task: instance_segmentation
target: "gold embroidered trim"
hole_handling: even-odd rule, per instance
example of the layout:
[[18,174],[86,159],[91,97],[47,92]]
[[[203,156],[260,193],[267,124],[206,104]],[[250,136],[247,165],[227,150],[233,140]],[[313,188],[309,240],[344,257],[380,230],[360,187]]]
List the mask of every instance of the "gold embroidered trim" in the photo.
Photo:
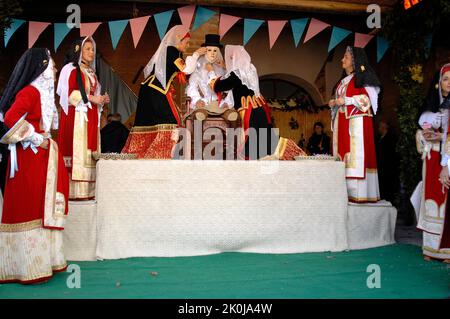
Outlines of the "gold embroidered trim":
[[177,124],[157,124],[159,125],[149,126],[136,126],[131,129],[131,133],[139,133],[156,131],[167,130],[172,130],[177,128]]
[[181,58],[179,58],[174,61],[175,66],[181,71],[183,71],[183,68],[184,70],[186,63],[185,65],[185,61]]
[[0,232],[18,232],[27,231],[42,227],[42,219],[38,219],[28,222],[19,223],[13,224],[0,224]]
[[164,90],[161,88],[153,84],[153,82],[155,79],[156,78],[155,75],[150,76],[148,86],[156,90],[165,95],[166,95],[173,81],[177,74],[176,71],[171,77],[168,82],[166,86],[166,89]]
[[25,139],[29,133],[30,130],[32,125],[24,119],[26,118],[24,117],[16,123],[3,137],[0,141],[0,143],[7,144],[14,143],[14,144],[19,142]]

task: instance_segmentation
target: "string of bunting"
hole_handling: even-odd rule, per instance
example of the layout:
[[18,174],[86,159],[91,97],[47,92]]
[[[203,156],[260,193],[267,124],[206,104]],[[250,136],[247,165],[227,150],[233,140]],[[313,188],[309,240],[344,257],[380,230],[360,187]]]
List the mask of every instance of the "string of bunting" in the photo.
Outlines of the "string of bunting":
[[[196,30],[215,15],[219,13],[219,34],[221,38],[239,21],[244,18],[243,45],[247,44],[264,23],[268,24],[269,48],[272,49],[284,28],[289,25],[292,32],[293,40],[296,47],[300,44],[301,38],[306,43],[328,28],[332,28],[328,49],[328,53],[332,50],[350,35],[354,33],[354,46],[364,48],[371,41],[374,36],[355,32],[331,25],[314,18],[306,18],[287,20],[261,20],[245,18],[224,14],[197,5],[189,5],[178,8],[177,12],[183,25]],[[13,34],[24,24],[28,24],[28,47],[31,48],[36,42],[39,37],[51,24],[54,28],[54,48],[55,52],[71,30],[66,23],[58,23],[31,21],[12,18],[12,22],[9,28],[4,31],[4,44],[6,48]],[[151,15],[129,19],[108,21],[113,50],[115,50],[127,26],[130,25],[134,47],[136,48],[151,16]],[[153,15],[159,37],[163,38],[167,30],[175,10],[169,10]],[[88,23],[80,23],[80,28],[74,28],[79,30],[80,36],[92,36],[103,22],[92,22]],[[377,63],[381,60],[389,48],[389,42],[384,38],[377,36]]]

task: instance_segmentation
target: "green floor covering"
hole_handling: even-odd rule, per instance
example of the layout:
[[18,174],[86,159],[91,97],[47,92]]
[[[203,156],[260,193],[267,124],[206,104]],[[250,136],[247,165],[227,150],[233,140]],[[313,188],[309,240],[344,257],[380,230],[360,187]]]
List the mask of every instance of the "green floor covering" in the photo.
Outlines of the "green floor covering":
[[[0,298],[450,298],[450,266],[438,261],[427,262],[423,260],[420,247],[397,244],[378,248],[336,253],[313,253],[276,255],[272,254],[226,253],[206,256],[165,258],[136,258],[90,262],[69,262],[79,265],[81,269],[81,289],[69,289],[66,284],[69,273],[58,273],[46,284],[26,286],[15,284],[0,285]],[[369,289],[366,284],[369,274],[366,267],[371,264],[380,265],[381,275],[381,288]]]

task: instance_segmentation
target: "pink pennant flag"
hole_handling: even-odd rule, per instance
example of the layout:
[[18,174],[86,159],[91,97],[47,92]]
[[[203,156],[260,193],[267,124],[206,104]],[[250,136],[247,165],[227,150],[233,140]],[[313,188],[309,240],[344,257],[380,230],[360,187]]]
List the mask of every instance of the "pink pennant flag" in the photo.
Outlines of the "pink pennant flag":
[[194,5],[189,5],[179,8],[178,9],[178,13],[180,17],[183,26],[184,26],[190,29],[192,20],[194,15],[196,6]]
[[134,48],[136,48],[145,28],[150,17],[151,16],[145,16],[137,18],[131,19],[129,21],[131,29],[134,46]]
[[80,36],[83,37],[92,36],[100,25],[102,23],[100,22],[95,22],[93,23],[81,23],[80,26]]
[[279,36],[282,30],[287,22],[287,20],[283,20],[285,21],[268,21],[269,39],[270,45],[270,49],[271,49]]
[[355,33],[355,38],[354,45],[355,47],[364,48],[373,37],[373,35],[367,34]]
[[219,27],[219,31],[220,39],[224,36],[235,23],[241,19],[240,17],[237,17],[224,14],[221,14],[220,17]]
[[303,43],[305,43],[318,34],[326,28],[330,26],[330,25],[319,20],[312,18],[310,22],[308,30]]
[[29,21],[29,25],[28,44],[28,48],[31,48],[35,43],[40,35],[51,23],[45,22],[39,22]]

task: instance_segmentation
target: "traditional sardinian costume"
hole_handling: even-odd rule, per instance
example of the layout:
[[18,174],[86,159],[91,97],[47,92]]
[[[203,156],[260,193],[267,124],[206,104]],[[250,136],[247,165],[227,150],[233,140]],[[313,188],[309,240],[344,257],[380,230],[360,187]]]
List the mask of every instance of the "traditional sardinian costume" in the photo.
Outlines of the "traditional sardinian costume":
[[96,53],[95,43],[92,37],[84,37],[75,42],[66,56],[66,60],[58,81],[57,93],[60,97],[60,104],[62,108],[60,128],[58,134],[58,140],[70,178],[70,200],[87,200],[95,198],[96,164],[95,155],[101,153],[100,146],[100,118],[103,106],[88,101],[88,95],[100,96],[101,86],[95,73],[96,65],[95,60],[89,65],[83,64],[81,51],[87,40],[92,43]]
[[418,151],[422,154],[423,163],[422,178],[422,182],[418,186],[416,195],[419,200],[416,205],[418,216],[418,223],[417,227],[423,231],[423,255],[437,259],[450,260],[450,219],[449,208],[447,204],[447,198],[448,190],[443,186],[439,180],[440,173],[443,167],[449,167],[450,152],[448,138],[450,96],[444,98],[442,94],[441,84],[441,80],[445,72],[450,71],[450,64],[446,64],[435,77],[430,88],[427,98],[423,106],[418,124],[423,128],[442,134],[442,138],[434,142],[425,140],[423,130],[418,130],[416,137]]
[[360,48],[348,47],[347,51],[352,55],[354,72],[340,81],[336,90],[336,100],[343,97],[346,104],[337,106],[333,110],[332,114],[333,120],[333,154],[345,162],[347,187],[349,201],[358,203],[377,202],[380,198],[377,169],[373,124],[373,117],[378,108],[378,95],[380,91],[380,83],[375,73],[369,64],[364,50]]
[[[0,234],[0,283],[10,282],[31,283],[46,281],[57,271],[63,271],[67,266],[63,251],[63,239],[62,234],[68,210],[68,202],[69,184],[67,172],[56,142],[51,139],[50,129],[58,129],[58,115],[54,100],[54,64],[47,49],[33,48],[26,51],[17,64],[6,87],[5,92],[0,101],[0,108],[4,116],[4,121],[9,130],[3,137],[0,142],[9,145],[10,155],[8,162],[8,173],[5,187],[3,211],[1,215]],[[48,139],[48,149],[40,147],[44,139]]]
[[177,128],[183,126],[180,112],[174,100],[175,89],[173,83],[176,78],[181,83],[186,83],[185,74],[193,73],[199,55],[195,53],[184,61],[181,53],[177,48],[178,44],[184,39],[190,36],[186,27],[179,25],[169,30],[163,39],[159,47],[145,68],[144,73],[145,79],[140,88],[134,125],[130,133],[122,153],[129,153],[136,154],[138,158],[167,159],[172,159],[172,150],[178,140]]
[[[235,121],[238,119],[238,115],[233,106],[233,98],[231,94],[215,93],[209,84],[209,73],[206,69],[206,64],[211,63],[207,58],[205,54],[198,59],[197,65],[195,71],[190,75],[188,85],[186,89],[187,96],[191,99],[190,106],[192,113],[202,112],[205,118],[209,115],[219,115],[227,121]],[[200,46],[205,47],[212,47],[217,48],[217,59],[212,64],[216,77],[221,77],[225,75],[226,71],[220,64],[225,62],[220,49],[224,46],[219,42],[220,35],[208,34],[205,37],[205,42]],[[197,104],[200,100],[206,105],[202,108],[198,108]],[[193,118],[198,119],[198,115]]]
[[[209,72],[210,84],[216,93],[227,91],[231,91],[234,107],[238,112],[241,118],[244,139],[239,148],[239,153],[246,159],[258,159],[268,157],[273,159],[292,160],[295,156],[306,155],[292,140],[280,137],[275,132],[272,125],[269,106],[259,90],[259,80],[256,68],[251,62],[250,56],[243,46],[231,45],[227,45],[225,49],[225,59],[227,70],[227,75],[218,78],[214,72]],[[255,129],[256,139],[252,140],[249,129]]]

